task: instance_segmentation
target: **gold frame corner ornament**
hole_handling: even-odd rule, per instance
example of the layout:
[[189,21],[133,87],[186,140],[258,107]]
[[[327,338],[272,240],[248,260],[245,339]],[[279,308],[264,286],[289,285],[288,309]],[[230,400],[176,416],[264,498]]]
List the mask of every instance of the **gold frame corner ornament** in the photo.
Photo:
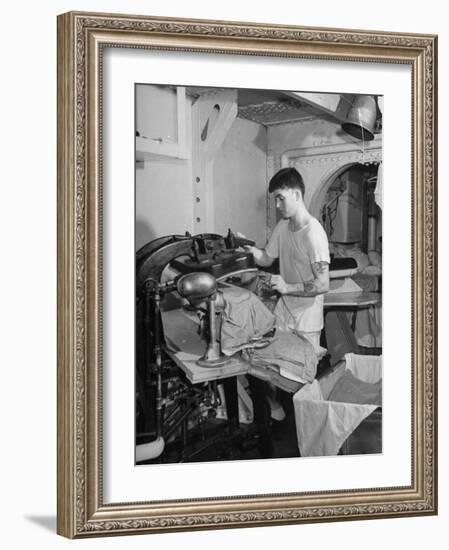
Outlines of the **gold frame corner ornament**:
[[[70,539],[91,536],[287,524],[293,523],[437,514],[437,354],[437,149],[437,36],[430,35],[335,29],[75,12],[58,16],[58,512],[57,531]],[[413,477],[411,486],[368,490],[326,491],[321,493],[228,497],[149,503],[104,504],[102,500],[101,389],[102,344],[101,307],[102,276],[101,267],[101,159],[100,118],[101,54],[103,45],[108,46],[310,58],[410,64],[412,71],[412,187],[412,271],[413,285],[412,308],[412,467]]]

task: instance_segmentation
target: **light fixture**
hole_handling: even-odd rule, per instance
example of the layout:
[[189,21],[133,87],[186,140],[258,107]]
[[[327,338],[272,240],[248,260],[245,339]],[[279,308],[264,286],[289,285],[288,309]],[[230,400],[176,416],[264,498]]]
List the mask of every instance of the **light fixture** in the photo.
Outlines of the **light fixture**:
[[376,122],[378,109],[376,99],[374,96],[368,95],[360,95],[355,97],[351,107],[348,112],[345,122],[342,123],[342,128],[345,132],[358,139],[364,141],[370,141],[374,139],[374,130]]

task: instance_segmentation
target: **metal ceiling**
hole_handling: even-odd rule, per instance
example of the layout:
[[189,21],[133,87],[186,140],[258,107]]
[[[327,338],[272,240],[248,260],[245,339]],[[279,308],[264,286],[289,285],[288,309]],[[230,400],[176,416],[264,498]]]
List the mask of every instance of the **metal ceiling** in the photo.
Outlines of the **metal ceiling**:
[[[250,120],[259,124],[266,126],[300,121],[313,118],[334,118],[329,112],[322,109],[315,105],[306,102],[295,96],[296,92],[286,92],[274,90],[238,89],[238,117],[244,119]],[[186,87],[186,94],[195,99],[200,97],[213,95],[224,89],[220,88],[196,87]]]
[[[340,124],[344,121],[355,97],[353,94],[311,93],[289,91],[244,89],[237,89],[238,107],[238,118],[246,119],[268,127],[276,125],[320,118],[334,121]],[[225,88],[201,87],[188,86],[185,93],[195,100],[201,97],[215,95]],[[375,134],[381,129],[377,126]]]

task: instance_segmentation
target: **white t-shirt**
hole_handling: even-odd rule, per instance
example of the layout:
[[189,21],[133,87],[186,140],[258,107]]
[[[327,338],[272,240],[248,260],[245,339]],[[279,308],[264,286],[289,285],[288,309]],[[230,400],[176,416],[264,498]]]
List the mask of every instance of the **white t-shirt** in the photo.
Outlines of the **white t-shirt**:
[[[312,268],[313,263],[322,261],[330,263],[328,240],[324,229],[317,219],[312,218],[307,225],[296,231],[289,229],[289,220],[280,220],[274,229],[265,249],[267,254],[272,258],[279,258],[280,274],[286,283],[303,283],[314,279]],[[286,295],[280,297],[275,310],[279,328],[285,330],[295,330],[303,332],[312,332],[321,330],[323,326],[323,308],[324,294],[313,297],[302,297]]]

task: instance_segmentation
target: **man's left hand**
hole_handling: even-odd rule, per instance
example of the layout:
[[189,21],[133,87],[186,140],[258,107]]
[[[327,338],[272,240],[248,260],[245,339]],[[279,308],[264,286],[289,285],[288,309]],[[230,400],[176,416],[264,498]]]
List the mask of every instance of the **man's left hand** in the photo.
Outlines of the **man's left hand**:
[[271,287],[282,295],[287,294],[289,290],[288,286],[289,286],[280,275],[272,275],[271,280]]

